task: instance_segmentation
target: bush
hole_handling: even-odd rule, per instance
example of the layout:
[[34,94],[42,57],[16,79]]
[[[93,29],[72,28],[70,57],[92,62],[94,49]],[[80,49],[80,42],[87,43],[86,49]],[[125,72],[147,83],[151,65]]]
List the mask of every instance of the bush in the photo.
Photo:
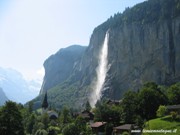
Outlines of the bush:
[[178,113],[174,111],[170,112],[172,119],[172,120],[176,120],[178,115]]
[[157,117],[161,117],[165,116],[165,115],[167,111],[167,110],[166,106],[160,105],[157,111],[156,112]]

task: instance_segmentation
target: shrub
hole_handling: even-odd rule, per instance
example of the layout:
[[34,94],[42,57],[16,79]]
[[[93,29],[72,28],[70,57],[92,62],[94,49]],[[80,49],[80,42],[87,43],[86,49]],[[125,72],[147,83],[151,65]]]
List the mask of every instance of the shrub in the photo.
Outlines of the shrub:
[[160,105],[157,111],[156,112],[157,117],[161,117],[165,116],[165,115],[167,111],[167,110],[166,106]]
[[172,120],[176,120],[177,116],[178,116],[177,112],[173,111],[171,112],[170,112],[172,119]]

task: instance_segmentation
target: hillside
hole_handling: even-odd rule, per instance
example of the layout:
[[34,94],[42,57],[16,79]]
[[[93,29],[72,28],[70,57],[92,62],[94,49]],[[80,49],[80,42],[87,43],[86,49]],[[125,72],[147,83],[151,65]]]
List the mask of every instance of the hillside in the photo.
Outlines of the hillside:
[[[125,91],[132,88],[137,91],[145,82],[155,82],[161,85],[170,85],[176,82],[180,81],[180,39],[180,2],[176,0],[149,0],[127,9],[122,14],[118,13],[111,17],[105,22],[94,29],[90,39],[89,45],[84,51],[80,52],[81,57],[75,57],[66,52],[67,57],[63,57],[63,51],[60,51],[45,61],[45,75],[40,97],[44,91],[48,91],[49,99],[50,103],[57,107],[61,108],[64,104],[76,108],[83,107],[85,102],[88,100],[94,88],[94,83],[97,79],[96,70],[99,63],[99,55],[107,30],[109,34],[108,45],[108,63],[109,69],[107,73],[103,89],[102,90],[102,98],[121,99]],[[35,101],[39,102],[42,100],[38,97]],[[73,58],[77,58],[74,62]]]
[[68,79],[72,74],[75,67],[78,63],[79,59],[81,59],[82,55],[84,52],[86,48],[86,47],[78,45],[73,45],[66,48],[60,49],[56,54],[52,55],[44,62],[45,74],[43,84],[41,88],[41,93],[48,90],[53,87],[60,83],[61,83]]
[[[173,121],[171,120],[171,116],[166,116],[166,117],[154,119],[147,122],[147,124],[144,130],[161,130],[161,129],[167,132],[166,134],[170,135],[178,134],[180,131],[180,125],[179,121]],[[160,133],[154,133],[153,134],[154,135],[163,135],[165,134],[163,131]],[[143,133],[143,135],[149,135],[153,133],[144,133]],[[173,132],[171,133],[170,133],[171,131]],[[173,133],[174,130],[175,133]]]

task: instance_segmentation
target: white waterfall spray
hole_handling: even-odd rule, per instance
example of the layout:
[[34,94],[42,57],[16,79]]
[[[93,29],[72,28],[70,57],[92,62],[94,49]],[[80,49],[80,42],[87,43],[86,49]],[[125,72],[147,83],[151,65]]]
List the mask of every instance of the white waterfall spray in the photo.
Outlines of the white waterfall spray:
[[108,43],[109,35],[107,31],[104,41],[104,42],[100,51],[99,56],[99,64],[97,68],[96,69],[97,80],[96,81],[93,87],[93,91],[91,95],[90,102],[91,106],[94,107],[95,107],[96,102],[101,98],[102,91],[103,87],[106,77],[106,76],[108,69],[108,58],[107,60],[108,54]]

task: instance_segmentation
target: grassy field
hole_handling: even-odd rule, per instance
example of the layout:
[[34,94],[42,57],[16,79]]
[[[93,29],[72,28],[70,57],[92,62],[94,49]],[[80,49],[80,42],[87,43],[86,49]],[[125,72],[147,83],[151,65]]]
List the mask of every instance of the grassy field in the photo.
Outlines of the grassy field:
[[146,126],[143,131],[143,135],[166,135],[164,134],[169,135],[180,135],[180,121],[173,121],[171,117],[172,116],[166,116],[166,117],[154,119],[147,122],[146,125]]

